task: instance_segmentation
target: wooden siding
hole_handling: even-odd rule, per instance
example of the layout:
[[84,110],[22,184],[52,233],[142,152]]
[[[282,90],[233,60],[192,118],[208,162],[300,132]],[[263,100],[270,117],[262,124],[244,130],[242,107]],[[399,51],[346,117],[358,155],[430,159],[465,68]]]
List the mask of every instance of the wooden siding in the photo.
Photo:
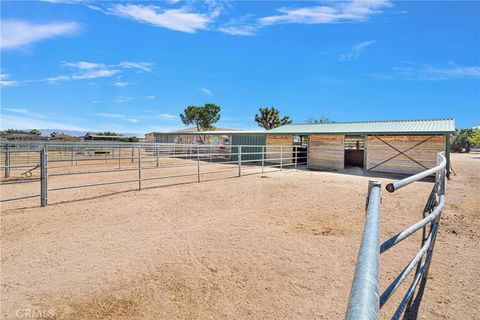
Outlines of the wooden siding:
[[344,145],[345,135],[322,135],[309,135],[308,162],[308,168],[313,169],[336,170],[344,168]]
[[[293,145],[293,135],[266,135],[266,149],[267,153],[265,158],[267,162],[272,163],[276,163],[280,164],[281,161],[284,164],[288,164],[292,163]],[[280,161],[281,156],[280,151],[282,151],[283,157]]]
[[[415,174],[426,169],[413,161],[406,156],[401,154],[397,151],[380,140],[382,140],[404,153],[427,168],[433,168],[436,164],[436,154],[445,150],[445,139],[443,135],[428,136],[422,135],[415,136],[377,136],[368,136],[366,156],[366,167],[367,171],[394,173],[411,174]],[[398,154],[398,156],[378,166],[378,164]],[[424,142],[408,151],[404,151],[427,139],[429,140]]]

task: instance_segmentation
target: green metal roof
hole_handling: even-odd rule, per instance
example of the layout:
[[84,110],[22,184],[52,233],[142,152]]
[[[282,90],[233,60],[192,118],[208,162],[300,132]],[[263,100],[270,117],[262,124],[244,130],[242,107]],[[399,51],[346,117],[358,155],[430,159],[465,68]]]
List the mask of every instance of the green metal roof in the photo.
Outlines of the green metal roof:
[[425,120],[403,120],[381,121],[349,122],[338,122],[326,124],[295,124],[285,125],[268,131],[267,134],[332,134],[336,133],[351,134],[369,134],[373,133],[378,134],[416,134],[439,133],[445,134],[455,132],[455,123],[454,119],[427,119]]

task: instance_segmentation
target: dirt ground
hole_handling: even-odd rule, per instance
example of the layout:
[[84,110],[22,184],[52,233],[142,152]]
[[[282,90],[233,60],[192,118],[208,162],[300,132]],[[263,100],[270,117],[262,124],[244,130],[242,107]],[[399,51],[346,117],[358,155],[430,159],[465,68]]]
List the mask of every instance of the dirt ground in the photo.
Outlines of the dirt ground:
[[[49,207],[40,208],[38,199],[2,203],[1,222],[1,314],[4,319],[25,318],[28,311],[44,319],[336,319],[344,317],[363,227],[365,199],[369,177],[327,172],[289,170],[236,177],[234,165],[231,172],[202,176],[203,183],[192,183],[197,176],[188,176],[174,181],[186,183],[149,189],[169,179],[145,182],[143,191],[126,191],[136,188],[136,183],[93,188],[51,192]],[[425,292],[419,312],[420,319],[477,319],[480,312],[480,154],[452,154],[452,163],[456,174],[449,183],[446,204]],[[419,219],[432,185],[428,182],[419,182],[392,194],[382,191],[381,223],[382,239],[386,239]],[[420,235],[415,235],[381,256],[381,290],[394,279],[418,249]],[[111,179],[111,175],[51,177],[50,188],[86,183],[97,183]],[[3,198],[38,193],[38,182],[1,188]],[[391,314],[406,289],[405,283],[381,311],[383,319]],[[136,171],[115,173],[115,179],[136,179]],[[391,180],[381,177],[384,186]]]

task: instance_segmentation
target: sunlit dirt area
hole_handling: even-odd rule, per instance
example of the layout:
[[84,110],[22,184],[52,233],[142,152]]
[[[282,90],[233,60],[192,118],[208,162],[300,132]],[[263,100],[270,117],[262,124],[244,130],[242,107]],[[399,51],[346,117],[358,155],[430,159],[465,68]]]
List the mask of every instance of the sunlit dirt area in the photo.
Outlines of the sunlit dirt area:
[[[194,161],[184,160],[193,162],[191,168],[151,169],[144,177],[192,174],[181,178],[150,180],[142,183],[142,191],[136,191],[138,183],[55,191],[49,192],[49,206],[42,209],[38,198],[2,203],[1,220],[1,314],[4,319],[19,319],[29,309],[47,319],[339,319],[344,317],[363,227],[368,177],[331,172],[321,172],[290,169],[281,171],[269,169],[263,175],[258,167],[247,167],[240,178],[235,165],[210,164],[202,167],[201,183],[197,183]],[[453,174],[447,188],[447,199],[423,300],[418,313],[420,319],[476,319],[480,313],[480,154],[452,154]],[[420,219],[432,186],[432,182],[418,182],[391,194],[382,190],[381,228],[383,241]],[[381,290],[390,283],[420,248],[420,232],[381,256]],[[108,181],[136,179],[138,173],[134,170],[116,173],[53,177],[49,178],[49,188]],[[38,182],[1,187],[2,198],[40,193]],[[381,311],[383,319],[391,315],[407,288],[406,282]],[[207,171],[221,168],[231,171],[208,175]],[[110,166],[98,163],[90,170],[99,170]],[[391,179],[375,177],[385,186]],[[62,172],[78,170],[73,166]],[[50,173],[63,171],[52,168]]]

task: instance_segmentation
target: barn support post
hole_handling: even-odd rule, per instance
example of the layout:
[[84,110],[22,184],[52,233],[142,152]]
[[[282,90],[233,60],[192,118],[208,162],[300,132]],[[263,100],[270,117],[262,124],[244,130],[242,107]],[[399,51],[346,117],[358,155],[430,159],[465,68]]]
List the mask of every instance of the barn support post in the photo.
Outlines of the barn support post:
[[200,148],[198,144],[197,147],[197,182],[200,182]]
[[8,144],[6,144],[5,149],[5,157],[4,161],[5,165],[4,176],[5,178],[9,178],[10,176],[11,155],[11,146]]
[[142,180],[141,163],[141,146],[139,146],[137,150],[138,152],[138,190],[141,191],[142,189]]
[[238,176],[241,177],[241,171],[242,155],[242,146],[238,146]]
[[40,149],[40,189],[41,207],[46,207],[48,204],[48,146],[45,145],[44,147]]

